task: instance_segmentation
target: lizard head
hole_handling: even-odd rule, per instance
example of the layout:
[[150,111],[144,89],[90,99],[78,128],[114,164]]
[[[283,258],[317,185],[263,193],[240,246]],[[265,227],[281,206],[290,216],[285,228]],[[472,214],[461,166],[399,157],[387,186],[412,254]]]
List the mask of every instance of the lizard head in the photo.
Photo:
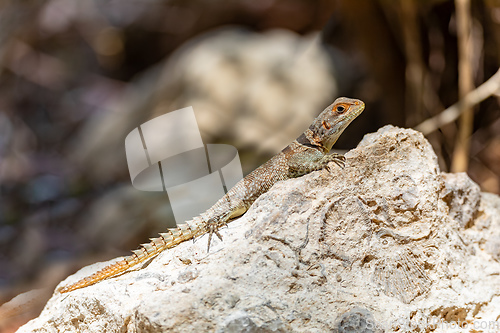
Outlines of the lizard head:
[[307,131],[306,130],[302,136],[298,138],[299,143],[314,147],[322,150],[328,153],[345,129],[364,109],[365,105],[361,100],[340,97],[332,104],[325,109],[314,121]]

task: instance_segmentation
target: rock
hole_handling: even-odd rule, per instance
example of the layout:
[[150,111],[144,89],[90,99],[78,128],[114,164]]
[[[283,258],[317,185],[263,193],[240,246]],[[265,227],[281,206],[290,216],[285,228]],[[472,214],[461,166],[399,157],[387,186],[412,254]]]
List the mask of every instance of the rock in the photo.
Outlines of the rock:
[[442,194],[443,198],[449,207],[449,215],[458,222],[462,228],[469,227],[474,220],[473,219],[478,210],[481,195],[479,186],[472,181],[465,173],[451,174],[443,173],[443,178],[445,186]]
[[[207,236],[194,243],[187,242],[161,254],[145,267],[67,294],[54,294],[39,317],[22,327],[18,332],[165,332],[207,331],[224,332],[387,332],[457,331],[458,324],[471,329],[499,329],[498,314],[500,310],[500,266],[498,259],[500,244],[500,197],[478,191],[478,187],[464,174],[444,174],[440,172],[434,152],[421,133],[410,130],[387,126],[364,138],[357,148],[346,154],[347,162],[345,169],[334,168],[331,174],[325,170],[276,184],[269,192],[259,198],[245,215],[222,230],[224,241],[215,241],[210,253],[206,253]],[[65,285],[92,273],[110,263],[106,262],[86,267],[60,284]]]
[[27,292],[19,294],[7,302],[0,305],[0,332],[13,332],[23,324],[32,318],[36,317],[41,311],[47,299],[49,299],[51,292],[47,287],[42,289],[33,289]]

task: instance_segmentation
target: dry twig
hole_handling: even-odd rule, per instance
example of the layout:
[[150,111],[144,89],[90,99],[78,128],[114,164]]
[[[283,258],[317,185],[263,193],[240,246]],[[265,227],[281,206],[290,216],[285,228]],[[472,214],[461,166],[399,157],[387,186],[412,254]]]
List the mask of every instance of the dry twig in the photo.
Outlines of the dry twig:
[[[458,75],[459,73],[459,99],[463,100],[466,95],[474,89],[472,66],[472,26],[470,8],[470,0],[455,0],[458,42],[459,57]],[[473,128],[473,106],[466,100],[459,106],[463,109],[461,113],[458,133],[452,159],[451,168],[451,172],[463,172],[467,170],[469,157],[470,143],[470,138]]]
[[500,67],[499,70],[489,79],[458,102],[449,107],[437,115],[425,121],[414,127],[414,129],[419,131],[426,135],[430,134],[439,128],[456,120],[460,116],[464,109],[462,105],[466,103],[471,106],[478,104],[487,98],[495,94],[500,95]]

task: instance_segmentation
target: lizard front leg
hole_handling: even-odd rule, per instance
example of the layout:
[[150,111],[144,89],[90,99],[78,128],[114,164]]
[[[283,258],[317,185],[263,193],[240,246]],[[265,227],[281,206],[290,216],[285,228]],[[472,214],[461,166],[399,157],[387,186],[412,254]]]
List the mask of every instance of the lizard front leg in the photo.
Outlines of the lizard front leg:
[[327,168],[330,173],[329,163],[333,162],[339,166],[339,167],[344,168],[345,164],[345,158],[343,155],[336,153],[326,155],[318,151],[316,152],[307,151],[296,155],[288,161],[288,174],[290,178],[299,177],[308,173],[326,168]]

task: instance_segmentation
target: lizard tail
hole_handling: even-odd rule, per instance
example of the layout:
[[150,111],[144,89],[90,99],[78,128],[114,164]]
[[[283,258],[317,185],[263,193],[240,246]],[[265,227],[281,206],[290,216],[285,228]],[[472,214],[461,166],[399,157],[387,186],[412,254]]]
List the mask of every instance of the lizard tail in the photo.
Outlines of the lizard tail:
[[133,254],[124,258],[119,261],[107,266],[101,270],[68,286],[63,287],[58,290],[61,293],[65,293],[92,285],[103,280],[117,275],[142,262],[154,257],[166,249],[174,247],[183,242],[204,233],[203,229],[200,224],[195,224],[195,227],[184,224],[179,226],[176,228],[170,229],[165,233],[160,233],[160,237],[156,238],[152,238],[150,243],[141,244],[141,246],[136,250],[132,250]]

